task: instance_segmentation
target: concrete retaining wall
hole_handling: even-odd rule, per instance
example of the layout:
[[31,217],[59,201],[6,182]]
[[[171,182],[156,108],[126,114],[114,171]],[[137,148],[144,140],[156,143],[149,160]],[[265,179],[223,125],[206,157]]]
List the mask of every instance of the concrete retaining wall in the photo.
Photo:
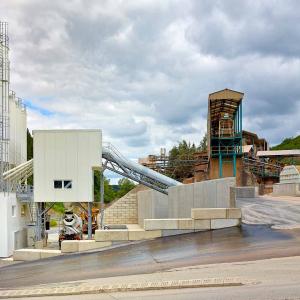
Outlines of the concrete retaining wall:
[[138,211],[138,223],[142,228],[144,225],[144,219],[153,219],[168,218],[168,196],[154,190],[144,190],[146,191],[141,191],[137,193]]
[[252,186],[248,186],[246,187],[236,187],[236,197],[239,198],[255,198],[258,192],[256,188],[257,187]]
[[230,188],[235,187],[235,177],[228,177],[230,178],[225,178],[200,182],[196,183],[178,186],[169,188],[168,203],[168,218],[183,218],[190,217],[190,213],[192,208],[224,208],[235,207],[235,194],[230,191]]
[[272,195],[275,196],[299,196],[300,198],[300,184],[298,183],[279,183],[273,185],[273,191]]
[[195,183],[176,186],[168,189],[168,196],[152,190],[143,191],[137,193],[138,197],[138,221],[140,226],[144,226],[144,219],[155,219],[178,218],[190,218],[192,208],[224,208],[235,207],[235,191],[234,189],[236,182],[234,177],[228,177],[219,179],[211,180]]

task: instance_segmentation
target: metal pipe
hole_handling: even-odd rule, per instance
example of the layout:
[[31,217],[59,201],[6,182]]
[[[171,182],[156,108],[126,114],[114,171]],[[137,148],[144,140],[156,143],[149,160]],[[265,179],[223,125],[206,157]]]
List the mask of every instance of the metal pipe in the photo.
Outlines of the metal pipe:
[[102,230],[104,226],[103,222],[104,220],[104,178],[103,174],[104,170],[103,168],[100,173],[100,201],[101,205],[100,220],[100,226]]

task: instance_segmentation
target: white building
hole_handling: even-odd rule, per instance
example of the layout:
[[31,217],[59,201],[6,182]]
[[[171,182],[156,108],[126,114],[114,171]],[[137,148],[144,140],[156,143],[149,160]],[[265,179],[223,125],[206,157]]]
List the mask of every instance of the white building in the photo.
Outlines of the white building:
[[94,184],[93,177],[93,171],[100,168],[102,164],[102,137],[101,130],[33,130],[34,150],[34,163],[33,167],[34,179],[34,202],[90,202],[94,201],[93,188]]

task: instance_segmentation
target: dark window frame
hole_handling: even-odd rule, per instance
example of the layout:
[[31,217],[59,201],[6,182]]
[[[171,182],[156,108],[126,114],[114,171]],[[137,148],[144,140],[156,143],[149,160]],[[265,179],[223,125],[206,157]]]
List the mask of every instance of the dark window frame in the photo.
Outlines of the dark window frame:
[[72,189],[72,180],[65,180],[64,179],[63,184],[64,189]]
[[62,189],[63,187],[63,181],[61,180],[54,180],[54,186],[53,184],[54,189]]

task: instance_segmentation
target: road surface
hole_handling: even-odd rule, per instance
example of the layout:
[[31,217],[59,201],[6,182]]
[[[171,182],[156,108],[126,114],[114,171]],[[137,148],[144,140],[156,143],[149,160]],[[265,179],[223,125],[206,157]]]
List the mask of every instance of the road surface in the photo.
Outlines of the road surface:
[[267,195],[262,197],[253,198],[237,199],[237,206],[242,208],[243,216],[243,222],[249,224],[267,224],[271,225],[275,229],[287,229],[300,228],[300,197],[272,197]]
[[[161,238],[99,252],[69,255],[30,262],[26,262],[0,268],[0,288],[17,287],[94,278],[100,278],[134,274],[151,273],[178,267],[182,267],[203,264],[254,260],[268,258],[293,256],[300,255],[300,230],[273,230],[270,225],[247,225],[243,224],[241,228],[233,228]],[[284,220],[289,219],[289,214],[293,215],[294,224],[300,221],[299,203],[295,201],[290,203],[278,204],[272,200],[263,198],[238,200],[238,205],[244,209],[244,218],[249,220],[249,212],[260,217],[255,220],[262,223],[282,225]],[[272,216],[276,211],[278,218],[272,220],[265,216]]]

